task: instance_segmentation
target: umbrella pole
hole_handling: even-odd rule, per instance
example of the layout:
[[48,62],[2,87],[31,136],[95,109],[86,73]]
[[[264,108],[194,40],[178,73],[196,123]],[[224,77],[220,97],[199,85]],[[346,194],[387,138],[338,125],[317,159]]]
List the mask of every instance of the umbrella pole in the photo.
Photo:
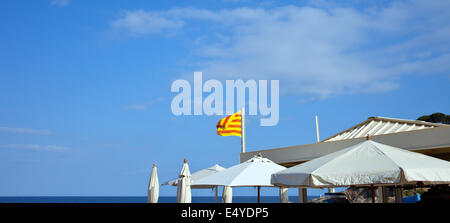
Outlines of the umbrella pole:
[[215,186],[215,203],[218,203],[218,186]]
[[262,203],[260,201],[260,186],[257,187],[258,191],[258,203]]
[[374,190],[374,186],[372,183],[371,188],[371,193],[372,199],[372,203],[375,203],[375,197]]

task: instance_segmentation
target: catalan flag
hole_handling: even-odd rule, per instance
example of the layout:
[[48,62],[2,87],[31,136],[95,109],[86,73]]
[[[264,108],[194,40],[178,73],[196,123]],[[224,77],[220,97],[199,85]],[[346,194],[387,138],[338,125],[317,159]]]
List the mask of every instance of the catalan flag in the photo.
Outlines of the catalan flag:
[[217,125],[217,134],[223,136],[233,136],[231,135],[238,136],[242,137],[242,128],[241,111],[221,119]]

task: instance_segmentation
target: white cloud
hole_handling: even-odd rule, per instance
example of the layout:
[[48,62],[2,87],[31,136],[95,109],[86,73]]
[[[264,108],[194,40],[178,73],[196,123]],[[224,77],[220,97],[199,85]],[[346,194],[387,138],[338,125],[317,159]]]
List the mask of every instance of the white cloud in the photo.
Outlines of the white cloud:
[[14,128],[4,127],[0,127],[0,132],[7,133],[25,134],[40,135],[51,135],[52,133],[51,131],[47,130],[43,130],[27,128]]
[[63,152],[69,150],[69,148],[63,146],[47,145],[29,144],[23,145],[25,144],[8,144],[4,145],[0,145],[0,148],[11,149],[20,149],[29,150],[44,151],[59,152]]
[[63,7],[67,6],[70,2],[70,0],[52,0],[51,4],[52,6]]
[[280,79],[280,92],[301,95],[307,95],[317,98],[324,98],[341,94],[390,91],[398,86],[397,80],[400,75],[450,73],[450,63],[447,62],[450,56],[450,1],[425,1],[421,0],[395,2],[388,5],[358,9],[331,4],[306,7],[291,6],[272,8],[241,8],[217,10],[186,8],[177,8],[165,11],[129,11],[122,17],[112,23],[112,28],[123,33],[147,35],[169,32],[182,32],[184,27],[199,25],[193,21],[202,21],[202,26],[208,26],[208,32],[213,31],[214,35],[207,33],[197,38],[197,48],[192,52],[197,56],[194,65],[203,72],[204,78],[229,79]]

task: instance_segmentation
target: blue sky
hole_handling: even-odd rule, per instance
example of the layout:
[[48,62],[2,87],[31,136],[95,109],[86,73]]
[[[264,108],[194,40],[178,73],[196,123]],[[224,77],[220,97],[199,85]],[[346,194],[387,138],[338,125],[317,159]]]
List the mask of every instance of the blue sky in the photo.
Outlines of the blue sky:
[[[48,196],[83,195],[110,196],[145,196],[152,164],[157,161],[160,182],[174,178],[181,169],[183,158],[187,158],[192,171],[218,164],[227,167],[237,164],[240,145],[239,137],[217,137],[215,126],[222,116],[173,116],[170,105],[175,94],[170,92],[171,83],[178,79],[192,79],[193,71],[202,71],[205,79],[280,80],[280,120],[277,126],[259,127],[259,117],[247,117],[247,151],[316,142],[314,115],[319,115],[321,137],[327,137],[373,116],[413,119],[436,112],[450,113],[450,62],[450,3],[445,1],[347,1],[238,1],[120,1],[42,0],[38,1],[3,1],[0,13],[0,196]],[[175,196],[175,188],[161,187],[161,196]],[[257,191],[252,188],[235,190],[236,195],[251,195]],[[195,190],[192,195],[212,195],[211,191]],[[264,189],[263,194],[274,195],[277,191]],[[321,193],[315,189],[311,194]]]

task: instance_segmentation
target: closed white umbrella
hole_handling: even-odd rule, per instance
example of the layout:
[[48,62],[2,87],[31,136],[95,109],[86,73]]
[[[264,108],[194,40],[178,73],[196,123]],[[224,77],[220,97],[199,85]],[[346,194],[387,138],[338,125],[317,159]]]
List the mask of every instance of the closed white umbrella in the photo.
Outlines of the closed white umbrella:
[[177,203],[191,203],[191,191],[190,187],[191,175],[189,171],[189,167],[186,159],[184,159],[184,163],[181,171],[180,174],[177,185]]
[[228,186],[224,186],[223,189],[222,199],[222,203],[232,203],[232,188]]
[[258,187],[258,203],[260,200],[260,187],[274,187],[270,182],[271,174],[283,170],[287,168],[277,164],[266,158],[264,158],[259,155],[252,159],[211,175],[194,182],[193,185],[197,186],[216,185],[226,186],[233,187]]
[[375,142],[371,140],[368,140],[350,147],[309,161],[273,174],[271,180],[274,185],[290,187],[341,187],[355,185],[394,185],[410,184],[420,182],[427,184],[446,184],[450,183],[450,162],[413,152]]
[[153,166],[149,182],[148,191],[148,203],[156,203],[158,202],[159,194],[159,187],[157,171],[156,163],[154,163]]
[[[202,185],[198,186],[192,185],[195,181],[199,181],[198,180],[210,175],[226,169],[226,168],[223,167],[217,164],[214,164],[216,165],[195,172],[191,174],[191,189],[206,189],[211,188],[215,190],[215,201],[217,204],[217,186],[204,186]],[[161,185],[166,185],[177,186],[178,184],[179,178],[176,178],[178,179],[171,180],[164,183]]]

